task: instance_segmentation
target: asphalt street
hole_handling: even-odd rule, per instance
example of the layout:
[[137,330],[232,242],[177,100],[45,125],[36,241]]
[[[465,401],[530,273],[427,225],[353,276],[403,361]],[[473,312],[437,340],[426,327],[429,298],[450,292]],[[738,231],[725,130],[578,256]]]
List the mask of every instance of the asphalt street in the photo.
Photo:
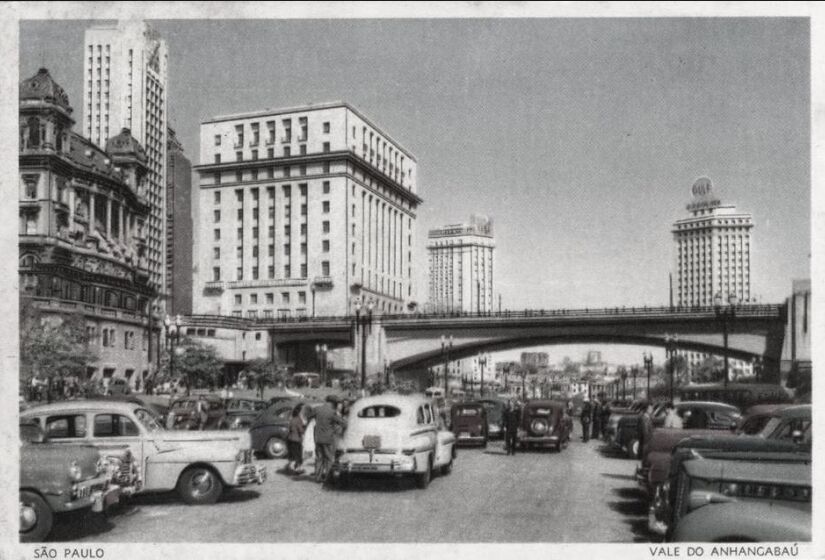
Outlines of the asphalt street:
[[139,495],[107,513],[59,519],[50,541],[135,542],[617,542],[648,542],[645,507],[640,503],[633,476],[637,463],[608,452],[600,441],[583,442],[577,437],[561,454],[553,451],[527,451],[507,457],[500,441],[491,441],[486,449],[460,448],[452,474],[436,476],[426,490],[417,489],[411,479],[357,479],[346,489],[325,489],[307,475],[294,477],[283,472],[284,460],[263,460],[270,474],[265,484],[227,491],[217,504],[209,506],[186,506],[173,494]]

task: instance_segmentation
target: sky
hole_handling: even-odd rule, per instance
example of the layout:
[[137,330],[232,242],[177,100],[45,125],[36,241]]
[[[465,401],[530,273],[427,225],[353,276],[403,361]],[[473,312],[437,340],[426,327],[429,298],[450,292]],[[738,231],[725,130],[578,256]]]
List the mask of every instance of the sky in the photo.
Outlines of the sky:
[[[427,301],[426,230],[467,219],[474,213],[492,216],[495,226],[495,291],[501,294],[503,309],[666,305],[674,255],[672,222],[686,216],[693,182],[703,175],[711,178],[717,198],[753,215],[752,292],[763,303],[781,303],[790,293],[792,279],[810,277],[810,54],[808,20],[799,18],[571,19],[271,20],[151,21],[170,46],[169,116],[189,156],[197,164],[199,123],[215,115],[336,100],[351,102],[418,158],[418,194],[424,199],[417,218],[416,287],[420,303]],[[20,77],[30,77],[43,65],[66,90],[81,121],[83,34],[89,21],[23,21],[20,27]],[[552,358],[581,357],[582,349],[555,347]],[[641,349],[626,348],[635,356],[641,361]]]

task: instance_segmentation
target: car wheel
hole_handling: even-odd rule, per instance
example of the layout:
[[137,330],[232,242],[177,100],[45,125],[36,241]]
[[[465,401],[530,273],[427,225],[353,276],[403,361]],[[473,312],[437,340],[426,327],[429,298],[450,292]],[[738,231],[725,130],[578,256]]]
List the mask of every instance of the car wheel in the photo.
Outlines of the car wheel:
[[286,444],[282,439],[275,437],[271,437],[266,443],[264,450],[267,457],[271,459],[279,459],[287,456],[287,448]]
[[428,458],[428,462],[426,470],[422,473],[416,473],[416,486],[420,489],[426,489],[429,484],[431,479],[432,463],[432,457]]
[[205,467],[191,467],[182,474],[179,480],[177,487],[178,492],[184,502],[191,505],[195,505],[214,504],[220,496],[223,490],[223,484],[217,474],[210,469]]
[[44,540],[51,531],[53,523],[53,512],[47,503],[37,493],[26,491],[21,491],[19,495],[20,511],[20,530],[19,534],[21,542],[38,542]]
[[449,462],[441,467],[440,471],[442,475],[446,476],[450,474],[452,472],[453,464],[453,457],[451,457]]
[[639,459],[641,452],[641,442],[637,439],[632,439],[628,446],[628,456],[632,459]]

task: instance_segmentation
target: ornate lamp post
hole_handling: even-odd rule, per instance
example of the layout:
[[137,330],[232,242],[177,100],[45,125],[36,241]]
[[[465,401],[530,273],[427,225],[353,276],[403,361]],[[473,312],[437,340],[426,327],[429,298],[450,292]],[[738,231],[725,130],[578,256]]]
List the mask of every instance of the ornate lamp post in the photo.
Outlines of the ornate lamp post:
[[442,361],[444,365],[444,384],[445,398],[449,393],[448,382],[449,374],[450,356],[453,344],[453,336],[451,335],[448,337],[442,334],[441,339],[441,347]]
[[626,401],[626,380],[628,375],[627,370],[623,367],[620,374],[621,379],[622,383],[622,399]]
[[362,317],[361,310],[362,304],[360,300],[356,304],[355,308],[356,314],[356,329],[360,328],[361,334],[361,386],[362,392],[366,387],[366,350],[367,328],[371,331],[373,302],[369,301],[366,306],[366,311]]
[[754,374],[756,378],[756,381],[760,382],[764,381],[762,378],[762,374],[764,365],[764,361],[762,357],[754,357],[752,360],[752,365]]
[[480,368],[480,375],[481,373],[480,382],[480,397],[484,397],[484,369],[487,363],[487,357],[483,356],[478,359],[478,361]]
[[724,386],[727,387],[729,380],[728,338],[728,321],[735,318],[735,307],[738,303],[738,299],[734,294],[730,294],[728,298],[728,304],[724,305],[722,294],[717,293],[714,299],[714,310],[717,318],[721,320],[723,329],[724,359]]
[[678,336],[674,335],[666,335],[664,337],[666,345],[666,353],[668,361],[670,373],[670,401],[673,402],[674,398],[675,365],[676,347],[678,343]]
[[322,386],[326,386],[326,382],[327,354],[328,348],[326,344],[316,344],[315,349],[318,362],[319,369],[321,374],[321,382]]
[[636,383],[638,372],[638,366],[634,365],[631,369],[632,376],[633,380],[633,390],[632,395],[634,401],[636,398],[636,389],[637,385]]
[[652,353],[643,353],[643,360],[647,373],[647,388],[646,397],[649,401],[650,397],[650,388],[651,374],[653,363],[653,358]]
[[[165,331],[166,345],[169,352],[170,368],[170,377],[174,380],[174,374],[176,350],[180,341],[181,321],[181,316],[177,315],[173,321],[167,314],[164,321]],[[186,391],[187,397],[190,393],[191,381],[187,375],[186,386]]]

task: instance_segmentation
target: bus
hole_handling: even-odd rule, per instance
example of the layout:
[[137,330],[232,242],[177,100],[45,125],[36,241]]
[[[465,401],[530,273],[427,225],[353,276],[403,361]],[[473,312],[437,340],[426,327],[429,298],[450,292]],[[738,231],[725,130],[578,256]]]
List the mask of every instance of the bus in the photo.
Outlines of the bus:
[[759,383],[728,383],[726,387],[723,383],[713,383],[711,384],[696,384],[684,386],[679,389],[679,396],[682,401],[709,401],[727,403],[738,407],[743,411],[756,404],[779,404],[791,402],[791,394],[780,385]]

